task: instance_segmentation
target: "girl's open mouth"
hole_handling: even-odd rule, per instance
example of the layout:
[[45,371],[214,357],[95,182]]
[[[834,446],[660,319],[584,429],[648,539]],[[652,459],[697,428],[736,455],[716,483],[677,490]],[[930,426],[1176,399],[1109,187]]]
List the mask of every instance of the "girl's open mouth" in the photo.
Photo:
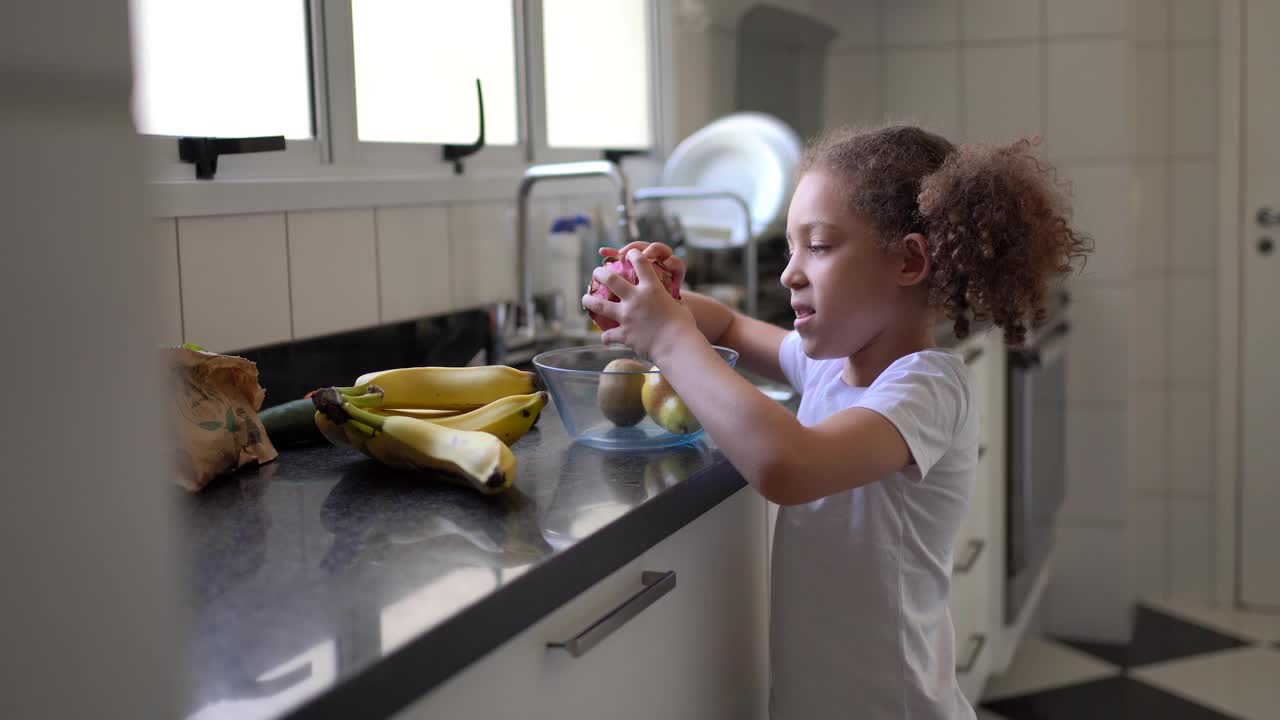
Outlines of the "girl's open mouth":
[[797,329],[808,322],[814,316],[816,311],[812,308],[806,305],[797,304],[793,304],[793,309],[795,313],[796,317],[794,325]]

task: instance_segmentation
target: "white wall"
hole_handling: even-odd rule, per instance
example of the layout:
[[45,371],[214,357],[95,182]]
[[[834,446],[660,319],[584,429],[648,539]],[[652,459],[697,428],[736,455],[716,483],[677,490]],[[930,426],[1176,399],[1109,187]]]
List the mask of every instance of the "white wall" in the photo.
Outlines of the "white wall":
[[57,0],[43,3],[6,3],[0,13],[0,211],[6,279],[0,286],[0,308],[5,336],[0,366],[7,381],[5,430],[0,435],[4,466],[0,505],[0,555],[6,572],[0,602],[5,631],[0,653],[1,713],[6,718],[169,718],[177,716],[185,677],[181,637],[184,578],[177,561],[175,489],[169,470],[161,380],[166,375],[154,350],[156,304],[135,135],[128,116],[130,78],[126,0]]

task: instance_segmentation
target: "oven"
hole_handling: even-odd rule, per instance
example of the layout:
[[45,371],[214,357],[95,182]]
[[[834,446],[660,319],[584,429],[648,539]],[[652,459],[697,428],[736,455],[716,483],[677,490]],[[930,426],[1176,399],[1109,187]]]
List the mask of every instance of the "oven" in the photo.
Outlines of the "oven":
[[1066,316],[1064,299],[1058,310],[1030,336],[1023,347],[1009,350],[1007,386],[1008,455],[1007,462],[1005,622],[1011,625],[1016,622],[1026,605],[1033,587],[1047,560],[1054,541],[1056,517],[1065,496],[1066,357],[1070,326]]

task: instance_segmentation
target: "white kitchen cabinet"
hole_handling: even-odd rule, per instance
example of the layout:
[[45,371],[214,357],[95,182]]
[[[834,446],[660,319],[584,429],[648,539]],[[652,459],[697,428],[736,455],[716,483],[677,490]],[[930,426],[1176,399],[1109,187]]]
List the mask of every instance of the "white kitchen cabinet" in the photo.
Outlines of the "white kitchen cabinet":
[[[399,719],[520,717],[525,718],[764,718],[767,693],[765,582],[764,501],[758,494],[746,487],[466,669],[399,714]],[[579,657],[547,645],[571,639],[642,590],[641,573],[675,572],[676,585]]]

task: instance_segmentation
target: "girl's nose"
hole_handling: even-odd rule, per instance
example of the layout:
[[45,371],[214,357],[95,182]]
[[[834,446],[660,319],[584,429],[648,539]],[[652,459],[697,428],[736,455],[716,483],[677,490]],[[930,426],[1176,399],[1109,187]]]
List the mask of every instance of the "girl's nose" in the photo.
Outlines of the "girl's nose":
[[801,287],[806,283],[803,274],[797,266],[796,256],[792,255],[789,260],[780,277],[781,284],[790,289]]

